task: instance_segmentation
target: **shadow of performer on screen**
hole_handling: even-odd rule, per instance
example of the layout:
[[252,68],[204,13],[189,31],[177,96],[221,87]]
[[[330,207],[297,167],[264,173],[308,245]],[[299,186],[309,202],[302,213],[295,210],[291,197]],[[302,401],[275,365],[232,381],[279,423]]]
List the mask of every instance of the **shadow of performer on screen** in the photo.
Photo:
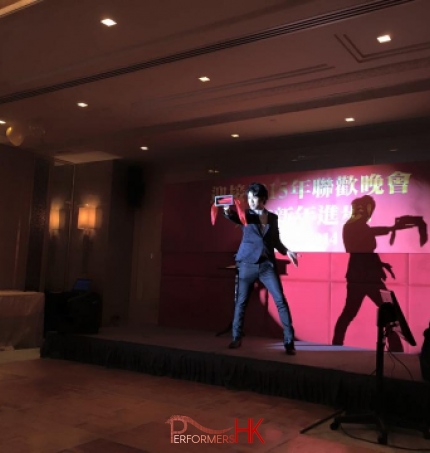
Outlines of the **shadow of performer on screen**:
[[[375,251],[377,245],[375,237],[392,233],[396,230],[396,226],[390,227],[370,227],[368,223],[375,209],[375,200],[367,195],[352,201],[352,213],[350,218],[343,227],[343,240],[346,252],[350,254],[346,276],[347,284],[347,293],[345,306],[337,321],[332,342],[333,345],[343,345],[347,328],[358,313],[365,297],[368,296],[378,308],[383,302],[379,291],[386,288],[385,281],[387,277],[387,272],[395,279],[391,264],[382,262],[379,255]],[[387,338],[389,349],[393,352],[403,352],[403,346],[397,332],[391,331]]]

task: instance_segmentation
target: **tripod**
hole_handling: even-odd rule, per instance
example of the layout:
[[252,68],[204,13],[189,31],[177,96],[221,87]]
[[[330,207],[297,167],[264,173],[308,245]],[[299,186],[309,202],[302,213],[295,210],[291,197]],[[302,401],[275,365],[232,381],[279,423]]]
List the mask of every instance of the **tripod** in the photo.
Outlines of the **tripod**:
[[396,320],[396,315],[393,304],[385,302],[378,308],[377,327],[376,371],[376,393],[375,410],[366,414],[351,414],[336,416],[330,426],[331,430],[337,430],[341,423],[366,424],[373,424],[377,427],[379,434],[377,439],[380,444],[387,444],[388,433],[383,419],[384,409],[384,357],[385,341],[391,329],[393,324]]

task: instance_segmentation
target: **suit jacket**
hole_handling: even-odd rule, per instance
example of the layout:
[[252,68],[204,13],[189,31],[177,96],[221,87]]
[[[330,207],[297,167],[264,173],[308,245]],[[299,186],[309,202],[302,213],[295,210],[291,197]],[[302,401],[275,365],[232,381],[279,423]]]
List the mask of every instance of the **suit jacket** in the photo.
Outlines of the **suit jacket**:
[[247,226],[242,224],[236,211],[230,209],[228,213],[224,212],[224,216],[230,220],[242,226],[243,234],[242,240],[236,256],[236,262],[257,263],[262,255],[266,257],[275,264],[275,256],[274,249],[276,248],[281,254],[286,255],[287,249],[280,239],[278,223],[278,217],[275,213],[268,212],[267,224],[263,230],[260,222],[259,215],[248,209],[245,211]]

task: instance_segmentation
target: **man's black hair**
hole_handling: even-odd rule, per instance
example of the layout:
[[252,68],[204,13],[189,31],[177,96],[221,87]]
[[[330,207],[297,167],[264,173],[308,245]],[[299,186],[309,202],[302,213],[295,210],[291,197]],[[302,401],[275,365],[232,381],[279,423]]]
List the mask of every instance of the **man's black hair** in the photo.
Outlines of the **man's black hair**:
[[251,193],[255,196],[263,200],[264,205],[268,199],[268,191],[264,184],[254,182],[249,185],[247,189],[247,193]]

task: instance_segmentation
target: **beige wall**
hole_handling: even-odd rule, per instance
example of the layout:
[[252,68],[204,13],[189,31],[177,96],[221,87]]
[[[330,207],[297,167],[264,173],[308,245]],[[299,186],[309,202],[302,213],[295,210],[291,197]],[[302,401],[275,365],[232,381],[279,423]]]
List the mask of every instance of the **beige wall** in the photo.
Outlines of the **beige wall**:
[[0,289],[18,289],[23,290],[25,286],[25,278],[31,203],[33,184],[34,157],[31,153],[18,149],[14,149],[0,145],[0,214],[1,218],[0,225]]
[[162,214],[163,188],[165,173],[163,169],[155,167],[146,168],[144,176],[145,186],[145,191],[142,203],[142,208],[136,212],[133,246],[133,264],[130,307],[129,313],[130,325],[137,326],[147,323],[158,323],[158,310],[161,270],[161,236]]
[[[103,304],[103,325],[127,323],[130,292],[134,209],[128,205],[126,194],[127,164],[120,161],[108,161],[76,165],[66,165],[54,167],[51,179],[51,208],[61,209],[63,222],[59,230],[50,232],[46,287],[50,291],[68,291],[78,277],[89,278],[92,282],[91,289],[102,296]],[[94,230],[86,232],[77,228],[79,207],[87,205],[97,208],[97,224]]]
[[70,164],[53,166],[50,177],[50,202],[49,206],[50,212],[58,212],[59,218],[59,223],[58,228],[52,229],[50,224],[49,233],[47,259],[45,276],[45,286],[47,290],[55,292],[60,292],[69,287],[68,275],[69,235],[71,223],[71,208],[73,201],[73,186],[75,166]]

